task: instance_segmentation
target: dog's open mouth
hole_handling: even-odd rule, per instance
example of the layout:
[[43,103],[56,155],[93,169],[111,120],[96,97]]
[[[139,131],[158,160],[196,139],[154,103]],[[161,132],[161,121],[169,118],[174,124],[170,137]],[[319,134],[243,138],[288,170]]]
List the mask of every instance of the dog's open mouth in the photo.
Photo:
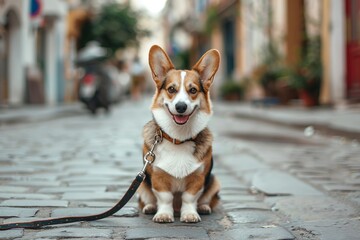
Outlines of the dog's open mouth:
[[169,108],[167,104],[166,105],[166,106],[169,112],[172,116],[175,123],[179,125],[183,125],[187,123],[191,116],[194,112],[196,110],[197,106],[195,106],[193,110],[189,115],[185,115],[179,114],[180,115],[172,114],[172,113]]
[[190,116],[191,115],[173,115],[173,119],[175,122],[176,123],[180,125],[183,125],[184,124],[189,120]]

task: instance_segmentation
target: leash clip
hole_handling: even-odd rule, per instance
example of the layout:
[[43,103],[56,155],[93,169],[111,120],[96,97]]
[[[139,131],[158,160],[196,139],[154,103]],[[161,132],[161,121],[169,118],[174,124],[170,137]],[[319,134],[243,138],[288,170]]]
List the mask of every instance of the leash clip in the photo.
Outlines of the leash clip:
[[153,144],[148,152],[144,155],[143,159],[144,161],[144,165],[140,173],[144,174],[146,169],[148,165],[150,165],[155,161],[156,157],[155,153],[154,152],[156,145],[162,142],[163,138],[161,129],[158,129],[154,138],[155,139]]

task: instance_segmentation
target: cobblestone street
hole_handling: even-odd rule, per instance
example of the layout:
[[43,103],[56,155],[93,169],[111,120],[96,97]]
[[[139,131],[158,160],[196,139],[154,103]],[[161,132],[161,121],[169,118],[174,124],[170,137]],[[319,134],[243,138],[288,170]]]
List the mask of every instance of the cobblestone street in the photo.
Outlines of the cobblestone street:
[[[178,216],[173,224],[158,224],[151,221],[152,217],[138,212],[136,196],[114,216],[102,220],[47,227],[39,230],[25,230],[19,229],[0,231],[0,239],[224,239],[298,239],[323,240],[360,239],[360,149],[358,141],[347,137],[326,135],[316,132],[307,135],[300,129],[248,118],[242,118],[237,115],[241,110],[231,105],[216,103],[210,127],[214,134],[214,170],[221,183],[221,204],[212,215],[202,216],[202,222],[195,224],[181,223]],[[39,121],[27,121],[0,125],[0,223],[5,223],[51,217],[84,215],[99,213],[114,205],[123,194],[142,166],[142,142],[141,133],[143,125],[152,118],[149,109],[150,99],[137,102],[124,102],[114,108],[111,114],[93,117],[80,111],[60,117]],[[358,110],[352,120],[358,122],[360,114]]]

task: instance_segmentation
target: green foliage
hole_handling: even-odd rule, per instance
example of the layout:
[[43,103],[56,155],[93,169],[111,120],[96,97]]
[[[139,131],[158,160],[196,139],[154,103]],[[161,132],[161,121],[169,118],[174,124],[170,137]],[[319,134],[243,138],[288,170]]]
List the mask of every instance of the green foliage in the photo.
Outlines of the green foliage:
[[215,26],[215,25],[219,23],[219,18],[218,9],[214,6],[210,6],[207,10],[206,14],[206,18],[204,30],[206,34],[210,35],[212,32]]
[[185,50],[175,54],[176,55],[172,56],[172,60],[176,67],[180,69],[185,69],[189,67],[190,65],[190,52],[189,50]]
[[227,80],[221,85],[220,92],[222,98],[225,99],[230,99],[234,100],[235,97],[237,99],[235,100],[240,100],[242,97],[244,92],[244,88],[240,82],[238,81],[231,80]]
[[266,87],[270,84],[275,82],[282,78],[286,75],[286,71],[284,68],[280,67],[268,67],[268,66],[264,68],[264,72],[259,76],[259,80],[262,86]]
[[118,48],[124,48],[129,45],[137,45],[138,43],[139,37],[150,34],[149,33],[139,28],[138,20],[140,14],[132,10],[129,5],[123,4],[111,3],[103,6],[98,14],[90,21],[83,26],[82,35],[78,42],[80,46],[85,46],[88,41],[98,41],[102,47],[108,48],[113,55]]
[[95,40],[95,36],[93,30],[93,21],[89,20],[86,20],[81,27],[80,34],[80,35],[77,41],[77,49],[81,49],[86,46],[87,43],[91,41]]
[[284,66],[283,68],[282,61],[282,57],[274,40],[270,41],[263,47],[262,52],[262,66],[259,70],[257,75],[259,75],[257,77],[261,85],[265,88],[269,87],[270,84],[273,84],[285,75]]
[[275,41],[274,40],[270,40],[262,49],[262,64],[269,67],[270,68],[275,68],[282,64],[281,63],[282,57],[277,45]]
[[303,52],[303,57],[298,67],[294,69],[289,70],[289,75],[288,79],[289,81],[289,85],[297,89],[303,89],[309,91],[319,91],[321,85],[322,75],[321,47],[321,40],[319,36],[307,39],[307,44],[306,51]]

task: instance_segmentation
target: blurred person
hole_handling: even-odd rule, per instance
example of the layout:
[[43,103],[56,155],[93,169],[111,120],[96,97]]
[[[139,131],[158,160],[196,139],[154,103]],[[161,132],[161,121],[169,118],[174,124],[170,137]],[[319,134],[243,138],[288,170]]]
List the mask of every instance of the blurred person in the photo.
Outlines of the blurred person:
[[134,58],[134,60],[131,67],[132,82],[131,85],[131,96],[132,100],[138,100],[140,99],[145,87],[145,69],[143,65],[142,65],[138,56]]

